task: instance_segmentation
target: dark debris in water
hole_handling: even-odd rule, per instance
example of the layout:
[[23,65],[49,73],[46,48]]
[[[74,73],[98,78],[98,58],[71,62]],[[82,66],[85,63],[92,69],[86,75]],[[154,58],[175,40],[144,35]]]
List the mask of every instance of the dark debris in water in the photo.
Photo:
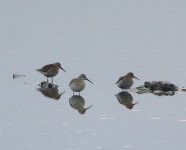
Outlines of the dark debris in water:
[[145,88],[150,89],[150,91],[153,91],[151,92],[156,91],[160,91],[164,92],[173,91],[178,91],[178,87],[175,85],[169,82],[163,81],[153,81],[151,82],[145,82],[144,85]]
[[26,77],[24,76],[26,75],[22,74],[13,73],[13,79],[21,78]]
[[155,95],[162,96],[170,96],[175,95],[176,92],[186,92],[186,89],[183,87],[177,86],[174,84],[170,82],[164,81],[146,81],[143,86],[136,87],[136,93],[140,94],[151,93]]

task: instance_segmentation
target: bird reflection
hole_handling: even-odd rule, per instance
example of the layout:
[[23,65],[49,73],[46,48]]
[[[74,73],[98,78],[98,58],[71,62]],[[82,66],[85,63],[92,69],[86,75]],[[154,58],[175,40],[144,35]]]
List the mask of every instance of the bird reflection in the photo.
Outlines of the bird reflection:
[[54,85],[53,83],[49,83],[44,81],[45,82],[41,82],[40,87],[41,88],[36,89],[39,91],[45,96],[49,98],[51,98],[55,100],[59,100],[64,93],[65,92],[59,93],[58,86],[59,85]]
[[134,105],[138,104],[140,102],[133,103],[133,99],[132,95],[128,92],[126,91],[122,91],[124,92],[119,92],[119,93],[115,95],[119,103],[126,106],[128,109],[132,109]]
[[90,106],[85,108],[85,101],[83,97],[79,95],[73,95],[73,96],[69,98],[69,103],[71,107],[75,109],[81,114],[85,114],[87,110],[91,108],[92,106],[91,104]]

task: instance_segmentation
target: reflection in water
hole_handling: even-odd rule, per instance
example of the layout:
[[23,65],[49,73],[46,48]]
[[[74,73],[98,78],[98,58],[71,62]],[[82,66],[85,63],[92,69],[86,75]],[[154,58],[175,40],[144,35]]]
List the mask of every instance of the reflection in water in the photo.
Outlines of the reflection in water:
[[[144,85],[137,87],[136,88],[135,92],[138,94],[144,94],[149,93],[159,96],[172,96],[176,94],[178,92],[172,91],[166,91],[154,90],[154,91],[148,88],[144,87]],[[183,92],[185,91],[181,90],[179,91],[183,91]]]
[[125,91],[122,92],[119,92],[119,93],[115,95],[118,100],[119,103],[126,106],[128,109],[132,109],[134,105],[135,105],[140,102],[132,103],[133,102],[133,98],[131,94],[129,92]]
[[83,97],[79,95],[73,95],[73,96],[69,98],[69,102],[71,107],[77,110],[80,114],[84,114],[88,109],[92,107],[92,105],[86,108],[84,108],[85,104],[85,101]]
[[44,96],[57,100],[59,100],[61,96],[61,95],[65,94],[63,93],[65,92],[59,93],[58,89],[58,85],[53,85],[55,84],[50,83],[43,81],[45,82],[41,82],[40,86],[42,86],[36,90],[40,91]]

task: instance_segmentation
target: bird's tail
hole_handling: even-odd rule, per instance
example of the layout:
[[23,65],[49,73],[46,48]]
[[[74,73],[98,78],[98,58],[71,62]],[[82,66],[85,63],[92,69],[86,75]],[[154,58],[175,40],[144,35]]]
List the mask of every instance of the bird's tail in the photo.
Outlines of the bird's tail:
[[34,70],[40,72],[42,71],[39,69]]

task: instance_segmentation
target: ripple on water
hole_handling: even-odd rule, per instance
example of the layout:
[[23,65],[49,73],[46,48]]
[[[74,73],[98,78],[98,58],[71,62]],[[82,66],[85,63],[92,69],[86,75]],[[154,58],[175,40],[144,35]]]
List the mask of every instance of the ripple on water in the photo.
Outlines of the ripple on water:
[[4,134],[1,130],[0,133],[0,135],[3,135]]
[[130,145],[126,145],[122,147],[125,149],[128,149],[132,147]]
[[96,146],[96,149],[102,149],[104,147],[102,146]]
[[151,117],[148,119],[155,120],[161,120],[163,118],[159,117]]
[[110,117],[106,114],[102,114],[100,118],[101,120],[105,120],[114,119],[114,117]]
[[186,122],[186,119],[179,119],[181,120],[176,120],[179,122]]

